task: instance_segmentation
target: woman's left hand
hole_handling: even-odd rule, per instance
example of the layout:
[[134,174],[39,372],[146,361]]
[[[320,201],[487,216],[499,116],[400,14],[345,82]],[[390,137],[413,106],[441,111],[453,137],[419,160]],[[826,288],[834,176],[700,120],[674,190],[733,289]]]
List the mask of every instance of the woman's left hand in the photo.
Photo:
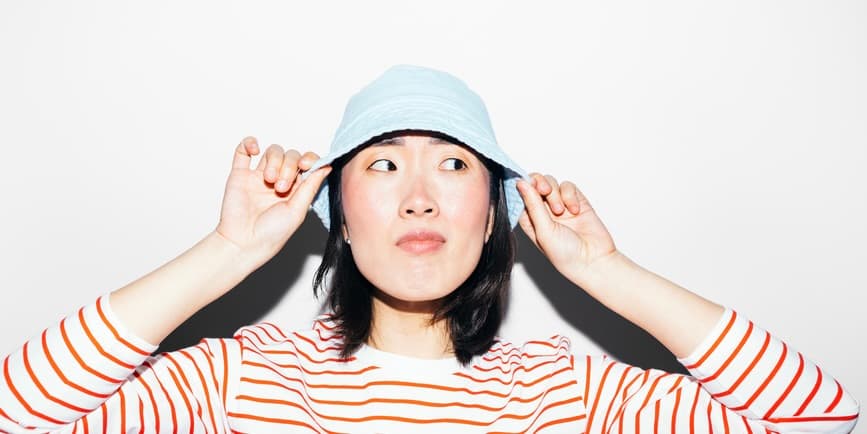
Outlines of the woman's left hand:
[[529,238],[562,274],[574,282],[581,279],[581,273],[597,260],[612,255],[617,252],[612,238],[586,198],[572,182],[565,181],[559,185],[553,176],[530,173],[535,185],[528,184],[522,179],[518,181],[518,189],[523,198],[526,208],[518,220],[520,225]]

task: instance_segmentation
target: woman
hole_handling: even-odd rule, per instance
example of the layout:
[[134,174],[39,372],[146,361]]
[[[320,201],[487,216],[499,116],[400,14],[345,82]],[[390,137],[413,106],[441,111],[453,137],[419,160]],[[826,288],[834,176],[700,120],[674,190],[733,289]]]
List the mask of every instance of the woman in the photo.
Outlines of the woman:
[[[528,175],[498,148],[482,100],[458,79],[443,72],[411,66],[392,67],[351,99],[327,157],[270,146],[253,170],[250,157],[260,152],[256,138],[248,137],[237,146],[217,228],[188,251],[148,275],[89,304],[4,359],[0,395],[0,432],[629,432],[849,432],[857,421],[859,406],[840,384],[808,359],[733,310],[711,302],[644,269],[617,250],[609,233],[575,184],[534,173]],[[653,334],[691,372],[689,376],[637,368],[606,357],[572,354],[568,341],[559,335],[516,345],[496,338],[515,250],[513,228],[518,224],[561,274],[613,310]],[[317,319],[310,330],[290,331],[266,322],[244,327],[231,339],[205,339],[193,347],[149,357],[160,341],[193,313],[229,290],[277,253],[302,223],[311,205],[330,233],[314,286],[323,288],[327,273],[334,273],[327,289],[331,312]]]

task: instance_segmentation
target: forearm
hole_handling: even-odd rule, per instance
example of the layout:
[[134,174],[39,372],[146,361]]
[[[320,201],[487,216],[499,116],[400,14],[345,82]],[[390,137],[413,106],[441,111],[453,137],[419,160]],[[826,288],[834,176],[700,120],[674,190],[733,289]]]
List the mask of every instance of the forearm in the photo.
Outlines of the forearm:
[[111,293],[110,302],[116,315],[131,331],[147,341],[157,345],[171,332],[201,308],[222,295],[242,281],[254,268],[246,263],[237,247],[214,231],[209,234],[192,247],[174,259],[135,281]]
[[[670,350],[690,373],[692,379],[683,382],[680,376],[653,369],[648,376],[644,371],[634,371],[632,379],[624,377],[630,365],[603,358],[595,363],[587,384],[603,388],[605,378],[610,378],[608,387],[618,387],[605,395],[600,389],[589,396],[622,396],[622,405],[640,413],[634,417],[615,418],[614,426],[605,426],[605,432],[620,430],[641,418],[641,414],[652,415],[661,430],[676,427],[675,419],[695,424],[696,432],[708,432],[713,427],[728,427],[724,414],[728,414],[733,427],[743,425],[755,432],[767,429],[777,432],[848,432],[858,418],[859,405],[828,372],[824,372],[809,359],[735,311],[707,300],[636,264],[619,251],[582,270],[576,269],[567,277],[609,308],[646,330]],[[620,394],[618,385],[639,380],[633,395]],[[699,400],[708,402],[706,413],[695,411]],[[591,372],[589,367],[582,367],[577,372]]]
[[640,266],[627,257],[621,252],[617,252],[592,264],[592,266],[566,277],[610,309],[647,331],[663,344],[677,357],[685,357],[691,353],[719,320],[725,308],[702,297]]
[[[148,357],[158,348],[134,333],[122,322],[109,302],[110,294],[106,294],[50,327],[1,360],[5,375],[0,376],[0,432],[87,432],[87,426],[102,426],[110,432],[125,432],[139,428],[152,431],[160,419],[175,421],[181,426],[196,427],[197,433],[208,418],[212,421],[224,413],[217,402],[223,402],[219,380],[228,378],[227,368],[239,361],[240,347],[235,340],[203,340],[195,347]],[[209,411],[205,414],[199,410],[197,419],[191,412],[185,421],[183,411],[176,415],[174,408],[189,407],[193,401]],[[210,368],[212,376],[188,376],[180,383],[176,375],[179,371],[204,372]],[[163,391],[158,395],[138,393],[144,390]]]

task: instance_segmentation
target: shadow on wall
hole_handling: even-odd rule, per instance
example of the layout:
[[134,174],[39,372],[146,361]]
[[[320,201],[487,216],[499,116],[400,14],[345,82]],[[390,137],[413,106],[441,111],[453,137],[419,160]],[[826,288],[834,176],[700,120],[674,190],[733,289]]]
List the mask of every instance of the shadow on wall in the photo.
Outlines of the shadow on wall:
[[[284,296],[289,287],[293,286],[301,273],[301,267],[308,255],[321,255],[327,236],[317,216],[310,212],[302,225],[278,254],[230,291],[198,312],[181,325],[162,342],[157,352],[171,351],[197,344],[204,337],[231,337],[238,328],[260,321]],[[652,368],[686,374],[686,370],[666,348],[646,332],[607,308],[563,277],[525,235],[521,229],[515,228],[518,245],[517,262],[521,263],[534,283],[549,300],[562,318],[618,360],[647,369]],[[313,291],[311,281],[307,290]]]

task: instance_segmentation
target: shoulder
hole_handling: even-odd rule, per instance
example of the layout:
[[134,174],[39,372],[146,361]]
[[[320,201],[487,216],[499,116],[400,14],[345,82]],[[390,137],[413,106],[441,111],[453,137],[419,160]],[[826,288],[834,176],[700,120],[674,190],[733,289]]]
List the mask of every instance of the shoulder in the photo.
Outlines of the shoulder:
[[496,351],[503,354],[522,355],[526,357],[548,357],[571,353],[571,342],[567,336],[557,334],[549,337],[530,340],[520,343],[514,343],[510,341],[497,338],[490,351]]
[[234,334],[234,339],[239,342],[244,349],[259,353],[278,355],[293,355],[312,362],[319,362],[335,360],[339,358],[339,342],[340,337],[336,332],[335,324],[327,313],[316,317],[309,328],[299,329],[288,329],[280,325],[270,322],[261,322],[241,327]]
[[576,383],[572,364],[571,343],[567,337],[558,335],[530,340],[520,343],[514,343],[506,340],[498,339],[485,354],[475,357],[468,368],[455,374],[477,384],[503,385],[509,387],[520,385],[523,391],[543,393],[550,390],[569,388]]
[[571,364],[571,342],[567,337],[559,334],[548,337],[530,340],[520,343],[515,343],[498,338],[488,351],[477,359],[476,365],[482,368],[490,367],[496,365],[514,367],[518,366],[531,367],[539,367],[545,365],[554,365]]

